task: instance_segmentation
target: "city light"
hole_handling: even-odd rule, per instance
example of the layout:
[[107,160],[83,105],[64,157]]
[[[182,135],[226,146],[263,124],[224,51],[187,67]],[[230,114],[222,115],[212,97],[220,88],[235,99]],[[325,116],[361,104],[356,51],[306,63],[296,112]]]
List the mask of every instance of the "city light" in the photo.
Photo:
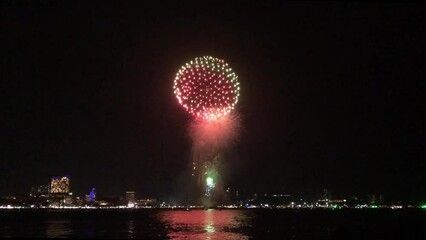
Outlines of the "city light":
[[69,193],[70,191],[70,181],[68,177],[64,176],[65,177],[54,177],[51,179],[50,192],[50,193],[54,194],[59,193]]

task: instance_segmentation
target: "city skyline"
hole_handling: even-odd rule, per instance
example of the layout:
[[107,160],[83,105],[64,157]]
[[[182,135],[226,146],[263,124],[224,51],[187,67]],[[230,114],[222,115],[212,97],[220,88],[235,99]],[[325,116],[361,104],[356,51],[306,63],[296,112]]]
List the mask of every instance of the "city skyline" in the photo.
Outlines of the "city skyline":
[[309,209],[324,208],[335,209],[350,208],[354,209],[371,208],[389,208],[393,209],[412,208],[426,208],[425,202],[417,203],[411,201],[397,200],[386,200],[383,194],[377,193],[369,194],[365,196],[354,195],[342,196],[335,196],[327,189],[323,189],[313,197],[307,197],[296,194],[286,194],[256,193],[251,195],[239,196],[237,189],[234,194],[228,187],[223,200],[220,204],[213,206],[207,206],[195,199],[174,200],[170,202],[169,200],[152,198],[152,196],[140,196],[134,191],[127,190],[122,194],[111,196],[103,195],[97,196],[96,189],[91,187],[89,194],[81,195],[74,194],[71,188],[71,179],[67,176],[56,176],[51,178],[49,183],[45,185],[39,185],[32,187],[28,195],[24,196],[15,196],[12,194],[5,196],[0,196],[0,208],[5,208],[9,209],[16,208],[95,208],[99,209],[106,208],[195,208],[276,208],[302,208]]
[[69,176],[77,194],[87,194],[93,188],[108,195],[121,194],[130,189],[143,195],[166,199],[184,199],[187,193],[186,185],[191,172],[191,141],[186,127],[191,118],[178,104],[172,91],[174,77],[178,69],[189,59],[207,55],[225,59],[237,74],[242,85],[237,109],[241,120],[241,133],[235,146],[226,153],[225,187],[230,187],[243,195],[257,193],[296,193],[310,196],[325,188],[339,195],[380,193],[390,199],[421,201],[426,199],[425,133],[424,94],[424,59],[425,55],[424,10],[414,5],[353,3],[350,7],[343,3],[308,4],[304,3],[242,4],[234,3],[220,9],[198,5],[187,6],[121,2],[106,4],[75,2],[21,2],[7,1],[2,9],[4,38],[2,78],[3,82],[1,130],[0,196],[11,194],[28,194],[32,188],[55,176]]
[[[47,184],[38,185],[32,186],[30,191],[25,194],[17,194],[11,193],[0,196],[0,198],[3,203],[2,207],[5,207],[4,203],[13,199],[16,205],[12,205],[18,207],[34,207],[31,202],[43,203],[44,208],[49,206],[54,208],[62,206],[82,206],[81,204],[86,203],[90,207],[107,207],[111,204],[118,207],[117,202],[125,203],[126,207],[133,208],[140,204],[147,207],[147,201],[150,202],[159,200],[158,205],[148,205],[152,207],[160,207],[160,201],[163,208],[167,205],[168,207],[178,206],[193,206],[201,207],[200,202],[195,198],[182,198],[180,199],[167,197],[158,199],[157,196],[150,196],[138,194],[133,190],[128,189],[119,193],[109,194],[102,192],[97,198],[97,192],[95,187],[90,187],[90,192],[77,193],[72,190],[71,180],[68,176],[55,176],[51,178]],[[302,201],[305,205],[304,208],[321,207],[331,208],[333,205],[337,204],[341,207],[348,204],[352,207],[360,208],[367,207],[380,207],[397,209],[403,207],[414,207],[426,208],[425,201],[412,201],[408,199],[389,199],[385,197],[383,193],[376,192],[365,194],[360,194],[354,193],[345,195],[332,193],[329,189],[318,189],[315,193],[307,195],[302,195],[296,192],[289,193],[277,192],[248,192],[244,194],[239,194],[239,189],[232,189],[228,187],[225,193],[225,197],[223,202],[218,205],[223,206],[234,207],[241,203],[240,207],[249,207],[255,203],[259,207],[268,208],[268,205],[264,206],[260,202],[264,200],[275,202],[277,201],[270,198],[288,198],[289,207],[293,208],[298,206],[290,206],[290,201],[297,201],[299,206]],[[197,194],[197,188],[189,190],[194,191],[189,194]],[[108,198],[111,202],[104,200]],[[269,207],[276,206],[271,204]]]

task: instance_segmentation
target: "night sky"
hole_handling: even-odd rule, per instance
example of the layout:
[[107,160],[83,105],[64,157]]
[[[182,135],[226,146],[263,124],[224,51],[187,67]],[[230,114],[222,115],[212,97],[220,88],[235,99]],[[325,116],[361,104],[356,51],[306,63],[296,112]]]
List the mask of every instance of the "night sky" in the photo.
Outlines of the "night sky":
[[309,3],[264,4],[212,2],[207,5],[157,3],[153,5],[120,1],[110,4],[106,2],[42,1],[1,1],[2,48],[1,106],[0,195],[29,193],[31,186],[47,183],[54,175],[69,175],[74,193],[87,194],[93,186],[101,195],[118,195],[134,189],[139,197],[178,199],[190,166],[191,141],[186,130],[192,118],[178,103],[173,93],[173,80],[177,71],[183,64],[196,57],[207,55],[225,59],[237,74],[241,83],[241,96],[237,108],[243,126],[237,143],[227,155],[229,175],[226,185],[246,196],[256,193],[286,193],[305,196],[318,194],[326,187],[334,197],[383,193],[385,199],[426,200],[425,108],[426,4]]

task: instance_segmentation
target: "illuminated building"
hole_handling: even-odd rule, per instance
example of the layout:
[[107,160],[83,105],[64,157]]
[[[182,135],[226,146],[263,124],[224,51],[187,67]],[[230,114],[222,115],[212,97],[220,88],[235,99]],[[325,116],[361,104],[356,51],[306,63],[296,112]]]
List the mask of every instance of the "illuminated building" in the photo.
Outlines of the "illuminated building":
[[333,208],[337,208],[348,207],[347,200],[345,199],[336,199],[332,200],[329,200],[329,206]]
[[140,206],[146,206],[144,207],[151,206],[151,207],[154,206],[156,203],[156,199],[140,199],[142,200],[137,200],[137,205]]
[[126,194],[126,200],[127,204],[134,204],[135,202],[135,191],[127,191]]
[[53,177],[51,180],[50,189],[50,193],[53,194],[60,194],[69,193],[70,191],[70,182],[69,178],[64,176],[65,177]]
[[89,201],[95,201],[96,199],[96,192],[95,188],[92,188],[89,195]]
[[56,206],[71,205],[73,201],[72,193],[70,191],[70,181],[68,177],[64,176],[62,177],[53,177],[51,180],[50,187],[49,202],[51,206]]
[[367,196],[367,203],[370,204],[379,204],[383,203],[384,199],[383,195],[379,194],[370,194],[368,195]]
[[44,206],[48,206],[49,204],[49,198],[48,200],[49,194],[49,184],[45,184],[47,185],[40,185],[32,187],[30,193],[31,200],[30,200],[33,206],[38,206],[36,207]]
[[49,185],[40,185],[31,188],[30,196],[33,197],[47,197],[50,191],[49,190]]
[[327,199],[319,199],[316,204],[316,207],[324,208],[328,208],[330,206],[329,204],[329,200]]
[[75,199],[75,203],[74,201],[75,205],[80,206],[84,204],[82,203],[84,203],[82,198],[80,197],[76,197]]
[[63,202],[65,205],[72,205],[74,201],[74,199],[72,195],[68,195],[64,197]]

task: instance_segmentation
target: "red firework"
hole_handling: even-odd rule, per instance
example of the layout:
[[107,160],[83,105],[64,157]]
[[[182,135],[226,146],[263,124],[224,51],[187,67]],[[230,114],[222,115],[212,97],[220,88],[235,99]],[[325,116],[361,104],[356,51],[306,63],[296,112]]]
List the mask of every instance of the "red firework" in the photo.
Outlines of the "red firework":
[[239,92],[240,89],[238,79],[236,75],[224,60],[206,56],[204,57],[196,58],[182,67],[177,74],[174,83],[174,92],[180,104],[189,112],[198,118],[207,119],[216,119],[227,115],[234,107],[238,100]]

